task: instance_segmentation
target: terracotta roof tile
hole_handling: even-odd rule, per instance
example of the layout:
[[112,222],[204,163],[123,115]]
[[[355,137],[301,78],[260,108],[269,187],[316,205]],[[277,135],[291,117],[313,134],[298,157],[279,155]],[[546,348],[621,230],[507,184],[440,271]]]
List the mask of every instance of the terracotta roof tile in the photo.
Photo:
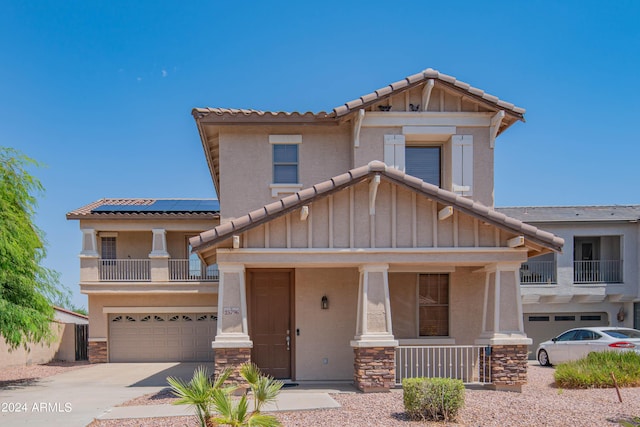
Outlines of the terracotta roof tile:
[[[550,249],[560,251],[564,243],[563,239],[552,234],[538,229],[519,220],[505,215],[479,203],[420,180],[404,173],[388,167],[383,163],[378,161],[373,161],[367,165],[352,170],[347,174],[342,174],[299,192],[282,200],[269,204],[244,216],[200,234],[200,240],[192,239],[192,245],[195,252],[200,252],[214,245],[218,242],[228,239],[231,235],[243,232],[286,214],[319,197],[325,196],[339,190],[346,185],[354,185],[364,177],[380,175],[399,184],[413,189],[428,198],[443,204],[450,205],[455,209],[498,227],[505,229],[513,233],[523,234],[525,238]],[[294,199],[300,200],[294,204]]]

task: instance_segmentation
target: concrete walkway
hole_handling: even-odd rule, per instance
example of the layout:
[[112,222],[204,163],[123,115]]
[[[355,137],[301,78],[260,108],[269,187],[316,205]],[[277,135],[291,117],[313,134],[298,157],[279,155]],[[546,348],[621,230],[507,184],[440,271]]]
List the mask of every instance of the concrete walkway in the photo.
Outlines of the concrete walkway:
[[[39,380],[33,383],[0,389],[0,426],[21,426],[25,425],[52,426],[85,426],[95,419],[143,418],[194,415],[193,409],[183,405],[154,405],[121,407],[115,406],[145,394],[158,392],[167,386],[166,377],[171,376],[178,377],[188,381],[199,364],[195,363],[115,363],[94,365]],[[296,387],[284,388],[281,392],[276,403],[263,409],[267,411],[293,411],[340,407],[338,403],[330,397],[329,393],[354,392],[353,387],[347,384],[303,384]]]
[[34,383],[7,387],[0,389],[0,426],[20,426],[27,425],[50,426],[85,426],[116,405],[145,394],[158,392],[166,386],[166,376],[172,376],[190,379],[197,363],[121,363],[119,364],[98,364],[35,381]]

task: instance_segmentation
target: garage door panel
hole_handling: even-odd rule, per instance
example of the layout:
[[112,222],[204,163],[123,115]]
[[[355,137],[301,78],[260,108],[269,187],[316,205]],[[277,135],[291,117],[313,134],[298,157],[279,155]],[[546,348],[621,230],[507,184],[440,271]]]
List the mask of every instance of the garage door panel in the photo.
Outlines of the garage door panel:
[[211,345],[216,333],[216,322],[217,318],[214,314],[192,313],[182,313],[166,314],[159,313],[142,315],[130,314],[110,315],[109,342],[110,362],[160,361],[213,361],[213,352]]

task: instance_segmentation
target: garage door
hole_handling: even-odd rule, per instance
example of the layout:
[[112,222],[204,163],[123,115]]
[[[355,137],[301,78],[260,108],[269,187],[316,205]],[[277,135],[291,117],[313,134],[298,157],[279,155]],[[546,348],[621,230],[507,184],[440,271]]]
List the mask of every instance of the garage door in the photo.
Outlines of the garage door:
[[609,326],[607,313],[603,312],[596,312],[594,313],[546,313],[524,314],[524,328],[527,336],[533,340],[533,344],[530,347],[529,359],[536,359],[535,351],[540,343],[550,339],[569,329],[581,327],[598,326]]
[[215,339],[217,316],[211,313],[168,313],[145,314],[110,314],[109,319],[109,350],[111,362],[157,362],[180,361],[213,361],[213,352],[210,344]]

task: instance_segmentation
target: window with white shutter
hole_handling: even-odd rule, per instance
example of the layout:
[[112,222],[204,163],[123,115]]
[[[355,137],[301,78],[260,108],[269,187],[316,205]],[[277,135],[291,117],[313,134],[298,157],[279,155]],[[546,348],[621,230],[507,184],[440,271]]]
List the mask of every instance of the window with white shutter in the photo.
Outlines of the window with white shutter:
[[473,135],[452,135],[452,191],[463,196],[471,196],[473,189]]
[[384,163],[388,166],[393,167],[404,172],[405,168],[405,135],[384,135]]

